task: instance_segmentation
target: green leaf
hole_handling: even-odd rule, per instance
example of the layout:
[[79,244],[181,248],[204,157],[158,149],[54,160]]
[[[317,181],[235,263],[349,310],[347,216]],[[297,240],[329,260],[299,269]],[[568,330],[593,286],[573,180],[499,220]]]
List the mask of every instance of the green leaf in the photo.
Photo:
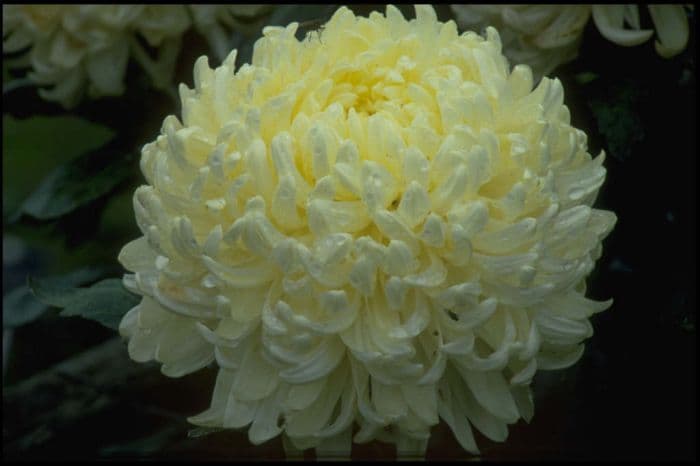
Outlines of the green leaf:
[[104,274],[105,269],[96,267],[85,267],[66,274],[50,277],[40,278],[28,277],[28,285],[38,300],[48,305],[58,307],[65,307],[68,302],[66,295],[71,292],[75,291],[75,287],[93,282]]
[[76,288],[52,281],[40,280],[29,278],[29,284],[30,288],[36,297],[43,303],[63,309],[59,315],[64,316],[78,316],[96,321],[109,328],[116,330],[125,313],[140,301],[140,297],[131,293],[124,288],[121,279],[113,278],[100,281],[90,287]]
[[7,115],[3,115],[3,189],[3,217],[15,211],[24,199],[30,194],[47,172],[55,167],[101,146],[113,138],[115,134],[112,129],[72,116],[60,116],[56,117],[36,116],[25,119],[17,119]]
[[3,307],[2,318],[3,328],[13,328],[21,326],[31,322],[40,317],[48,308],[45,304],[37,300],[32,294],[26,284],[16,288],[3,297]]
[[131,163],[134,159],[133,154],[114,154],[112,149],[103,149],[96,152],[91,152],[56,168],[43,179],[36,190],[25,200],[13,219],[24,213],[40,220],[51,220],[69,213],[99,198],[110,191],[127,177],[131,171]]
[[[49,305],[55,305],[51,299],[39,299],[27,285],[23,285],[16,288],[3,297],[3,328],[18,327],[29,323],[37,319],[47,310]],[[45,290],[58,290],[75,287],[95,280],[105,273],[105,269],[91,267],[79,269],[73,272],[61,276],[42,279],[41,281]]]

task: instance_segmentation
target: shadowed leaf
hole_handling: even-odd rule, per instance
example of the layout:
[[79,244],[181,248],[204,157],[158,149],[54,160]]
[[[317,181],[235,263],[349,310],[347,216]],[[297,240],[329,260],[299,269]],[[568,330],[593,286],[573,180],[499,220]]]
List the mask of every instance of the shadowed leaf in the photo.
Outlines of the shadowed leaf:
[[[21,285],[13,290],[3,297],[3,328],[18,327],[29,323],[37,319],[47,310],[49,305],[57,305],[47,299],[41,299],[26,285]],[[83,268],[61,276],[41,279],[42,287],[50,297],[51,290],[55,291],[69,289],[95,280],[106,272],[101,268]]]
[[40,280],[29,278],[29,287],[37,298],[43,303],[63,309],[59,315],[64,316],[78,316],[96,321],[109,328],[116,330],[124,314],[138,303],[141,298],[126,290],[123,285],[121,279],[113,278],[100,281],[90,287],[78,288]]
[[40,180],[53,168],[101,146],[114,137],[114,132],[109,128],[72,116],[49,117],[43,116],[35,116],[25,119],[18,119],[8,115],[3,115],[3,217],[15,211],[21,203],[37,186]]
[[113,189],[130,174],[133,156],[129,154],[114,154],[112,149],[103,148],[60,166],[55,169],[44,178],[36,189],[24,202],[17,213],[13,216],[12,221],[24,213],[40,220],[47,220],[54,219],[69,213],[99,198]]

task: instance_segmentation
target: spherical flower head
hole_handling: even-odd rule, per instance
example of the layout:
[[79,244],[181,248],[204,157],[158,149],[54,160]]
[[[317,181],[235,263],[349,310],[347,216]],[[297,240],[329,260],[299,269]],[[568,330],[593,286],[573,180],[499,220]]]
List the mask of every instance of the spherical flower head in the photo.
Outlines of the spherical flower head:
[[196,425],[248,429],[249,439],[256,445],[280,434],[297,449],[315,447],[321,452],[348,453],[351,443],[378,439],[395,443],[400,454],[424,453],[432,426],[444,419],[466,451],[477,452],[472,426],[496,442],[507,439],[507,425],[534,415],[530,383],[536,371],[567,367],[577,361],[592,330],[588,317],[610,305],[585,298],[585,281],[616,218],[613,213],[591,207],[605,176],[602,154],[593,160],[586,149],[586,135],[571,126],[560,81],[544,78],[535,89],[528,66],[508,67],[496,29],[489,28],[484,38],[470,31],[459,36],[454,22],[440,23],[432,7],[416,6],[416,19],[407,20],[390,5],[384,15],[375,12],[365,19],[341,7],[320,32],[296,40],[297,25],[264,28],[251,62],[234,71],[235,50],[218,69],[210,69],[205,56],[196,61],[194,90],[181,85],[182,120],[168,116],[157,139],[144,147],[140,165],[148,183],[137,190],[133,199],[137,222],[144,236],[124,246],[119,259],[129,271],[124,284],[144,298],[120,323],[131,357],[137,361],[158,360],[164,374],[178,378],[215,361],[219,369],[210,409],[189,419]]
[[[124,93],[124,76],[130,54],[137,60],[150,76],[155,86],[161,88],[169,85],[179,46],[179,37],[191,24],[186,8],[180,5],[3,5],[3,53],[28,50],[19,64],[32,67],[28,76],[35,84],[51,87],[38,90],[45,100],[58,102],[65,107],[72,107],[79,102],[86,87],[90,97],[115,96]],[[139,43],[138,36],[150,46],[159,50],[159,60],[153,61]]]

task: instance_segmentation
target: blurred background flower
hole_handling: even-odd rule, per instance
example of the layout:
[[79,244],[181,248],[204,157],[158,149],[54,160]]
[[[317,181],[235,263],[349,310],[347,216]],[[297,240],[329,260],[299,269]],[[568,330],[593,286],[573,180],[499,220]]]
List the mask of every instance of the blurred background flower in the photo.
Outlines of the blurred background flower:
[[[231,6],[199,5],[3,5],[3,54],[19,54],[10,62],[13,67],[29,67],[28,82],[40,86],[39,93],[46,100],[58,102],[66,108],[74,107],[86,93],[91,98],[121,95],[125,89],[125,75],[130,58],[136,61],[158,90],[172,91],[172,77],[179,54],[182,35],[193,25],[209,40],[214,53],[221,55],[231,47],[230,30],[238,28],[251,32],[256,29],[247,20],[270,9],[263,5],[237,5]],[[238,21],[242,16],[246,21]]]
[[[149,76],[154,86],[161,89],[169,85],[180,44],[180,35],[191,25],[185,6],[139,5],[3,5],[3,53],[27,51],[12,65],[32,67],[27,77],[41,88],[38,93],[45,99],[58,102],[65,107],[75,107],[86,90],[90,97],[115,96],[124,93],[124,77],[130,56],[136,60]],[[145,50],[143,43],[155,49],[158,55],[155,59]]]
[[688,40],[688,19],[683,5],[649,5],[648,9],[655,29],[641,29],[639,5],[632,4],[622,5],[498,5],[451,5],[456,15],[456,20],[462,29],[479,30],[489,25],[497,28],[502,36],[504,53],[512,63],[525,63],[531,66],[537,79],[552,72],[556,67],[577,57],[583,32],[592,14],[596,27],[605,38],[619,45],[632,46],[642,44],[656,34],[655,48],[662,57],[672,57],[684,49]]

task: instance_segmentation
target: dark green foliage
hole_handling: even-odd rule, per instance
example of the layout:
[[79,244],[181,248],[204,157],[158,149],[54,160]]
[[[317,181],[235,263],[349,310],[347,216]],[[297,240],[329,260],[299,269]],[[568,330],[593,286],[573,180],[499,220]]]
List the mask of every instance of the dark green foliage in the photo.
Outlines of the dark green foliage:
[[73,286],[65,280],[39,280],[29,277],[29,287],[34,294],[43,304],[62,308],[60,316],[78,316],[94,320],[111,329],[118,329],[119,323],[125,313],[139,302],[140,298],[125,289],[120,279],[116,278],[105,279],[89,287],[79,288]]
[[3,328],[11,328],[18,327],[33,321],[38,318],[48,309],[46,305],[36,299],[26,286],[19,286],[7,294],[3,298],[3,309],[2,316]]
[[32,192],[51,169],[75,159],[100,147],[113,138],[115,133],[109,128],[70,115],[53,117],[41,116],[34,116],[24,119],[18,119],[6,114],[3,117],[3,217],[5,218],[16,211],[21,204]]
[[[27,324],[40,317],[53,303],[43,300],[38,300],[34,292],[26,284],[16,288],[3,298],[3,328],[17,327]],[[28,280],[40,283],[42,289],[52,291],[65,290],[92,282],[105,274],[105,268],[86,267],[61,276],[45,278],[38,280],[32,278]]]
[[612,87],[605,95],[592,99],[589,105],[597,121],[598,130],[605,138],[607,150],[611,156],[623,160],[631,156],[639,143],[644,140],[644,131],[637,107],[639,101],[642,97],[639,88],[629,81]]
[[102,148],[95,153],[89,153],[56,168],[45,177],[34,192],[23,203],[13,219],[22,214],[26,214],[40,220],[52,220],[69,213],[95,200],[108,193],[120,183],[125,180],[131,171],[129,164],[136,159],[132,154],[115,154],[113,150],[106,150]]

